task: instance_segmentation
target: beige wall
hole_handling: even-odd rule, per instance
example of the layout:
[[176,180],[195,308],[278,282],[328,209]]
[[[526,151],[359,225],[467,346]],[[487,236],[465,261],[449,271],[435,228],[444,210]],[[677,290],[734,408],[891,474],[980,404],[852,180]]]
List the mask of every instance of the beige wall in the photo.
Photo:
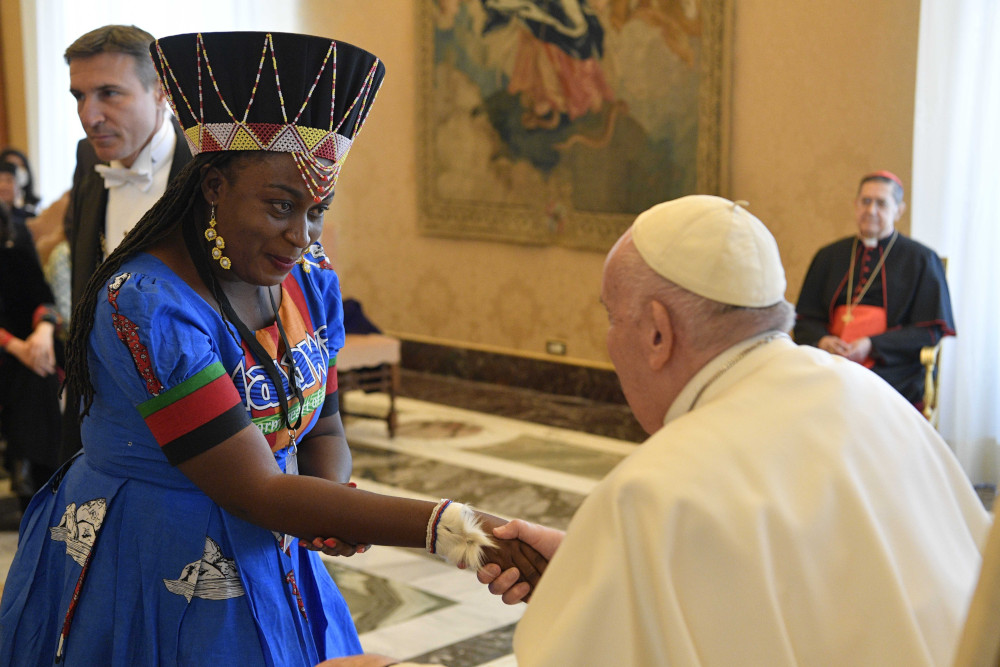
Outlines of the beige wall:
[[[919,0],[817,0],[809,3],[792,0],[737,0],[735,19],[731,170],[732,196],[750,201],[752,210],[769,226],[779,242],[788,277],[788,298],[794,302],[811,257],[819,246],[854,231],[853,198],[862,173],[888,168],[910,184],[919,10]],[[909,231],[908,214],[898,225],[904,233]]]
[[23,71],[24,65],[21,26],[20,4],[13,0],[4,0],[0,5],[0,50],[3,62],[3,96],[5,107],[9,145],[24,151],[28,151],[28,134],[24,101],[25,91]]
[[[351,154],[329,219],[326,240],[340,270],[345,295],[359,298],[376,324],[401,336],[531,356],[543,355],[547,338],[567,341],[567,360],[602,366],[608,363],[603,341],[605,315],[598,301],[602,253],[423,237],[417,231],[416,52],[416,3],[409,0],[304,0],[303,11],[309,31],[342,39],[373,51],[385,60],[388,75],[370,120]],[[919,0],[737,0],[734,12],[731,151],[729,176],[732,198],[745,199],[776,235],[789,273],[788,298],[794,301],[811,256],[820,245],[853,231],[852,202],[858,178],[865,170],[893,169],[908,185],[910,177]]]

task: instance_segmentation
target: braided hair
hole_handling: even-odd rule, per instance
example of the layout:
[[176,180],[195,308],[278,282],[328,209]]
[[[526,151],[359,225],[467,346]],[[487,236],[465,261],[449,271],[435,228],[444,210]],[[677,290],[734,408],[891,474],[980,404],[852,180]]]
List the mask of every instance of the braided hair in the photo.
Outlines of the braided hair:
[[[87,415],[94,399],[94,388],[90,378],[88,358],[88,342],[93,329],[96,305],[108,281],[115,275],[126,260],[166,239],[180,227],[184,236],[198,236],[194,212],[201,195],[202,177],[209,167],[214,167],[230,176],[244,160],[252,159],[256,152],[223,151],[202,153],[189,162],[171,182],[163,195],[126,236],[120,245],[112,252],[91,277],[74,309],[66,349],[66,385],[84,401],[80,419]],[[206,270],[210,265],[207,253],[192,253],[192,261]],[[215,278],[208,286],[219,301],[224,297]]]

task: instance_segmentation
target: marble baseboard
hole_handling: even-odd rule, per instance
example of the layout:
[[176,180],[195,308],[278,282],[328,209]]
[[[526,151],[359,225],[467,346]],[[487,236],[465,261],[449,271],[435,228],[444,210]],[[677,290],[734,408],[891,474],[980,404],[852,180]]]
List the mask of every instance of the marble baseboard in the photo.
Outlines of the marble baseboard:
[[592,400],[581,396],[563,395],[466,379],[455,376],[403,368],[400,373],[401,380],[398,395],[488,414],[510,417],[530,422],[632,442],[643,442],[648,436],[636,420],[627,404]]
[[613,371],[516,356],[413,341],[403,340],[401,350],[403,368],[481,382],[533,390],[549,394],[568,396],[609,403],[626,404],[618,380]]

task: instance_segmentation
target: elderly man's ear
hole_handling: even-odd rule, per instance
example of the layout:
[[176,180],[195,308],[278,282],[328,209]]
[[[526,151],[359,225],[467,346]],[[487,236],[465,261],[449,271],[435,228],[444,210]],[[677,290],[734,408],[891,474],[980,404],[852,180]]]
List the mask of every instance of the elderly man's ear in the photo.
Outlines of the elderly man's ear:
[[649,344],[648,357],[648,362],[651,370],[658,371],[662,369],[671,358],[675,341],[674,331],[669,313],[664,305],[658,301],[654,300],[650,303],[651,318],[650,323],[651,330],[647,333],[647,340]]

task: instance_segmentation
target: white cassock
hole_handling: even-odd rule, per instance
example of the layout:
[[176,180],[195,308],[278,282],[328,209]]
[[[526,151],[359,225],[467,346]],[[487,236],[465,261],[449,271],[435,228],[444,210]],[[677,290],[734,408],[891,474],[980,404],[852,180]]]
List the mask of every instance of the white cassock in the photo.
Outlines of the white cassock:
[[788,665],[915,666],[949,664],[978,574],[990,519],[948,446],[913,406],[876,375],[861,366],[810,347],[798,347],[783,335],[739,356],[757,340],[735,346],[702,369],[673,404],[662,428],[604,479],[580,507],[516,630],[514,644],[519,666],[784,666]]

